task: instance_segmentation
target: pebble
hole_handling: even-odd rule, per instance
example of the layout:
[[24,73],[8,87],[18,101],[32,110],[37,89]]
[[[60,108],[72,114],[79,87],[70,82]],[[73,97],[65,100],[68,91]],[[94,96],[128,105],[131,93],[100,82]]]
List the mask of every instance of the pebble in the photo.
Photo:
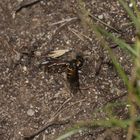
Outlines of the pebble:
[[36,51],[35,54],[37,56],[41,56],[41,52],[40,51]]
[[32,109],[28,109],[27,114],[29,116],[33,116],[35,113],[36,112]]
[[103,19],[103,15],[99,15],[98,17],[99,19]]
[[26,72],[27,71],[27,67],[25,66],[23,66],[23,71]]

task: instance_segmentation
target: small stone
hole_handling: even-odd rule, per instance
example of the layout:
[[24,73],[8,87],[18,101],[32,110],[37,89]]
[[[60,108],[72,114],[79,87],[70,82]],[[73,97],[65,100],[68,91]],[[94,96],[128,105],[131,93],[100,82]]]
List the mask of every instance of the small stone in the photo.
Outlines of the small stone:
[[29,80],[26,80],[25,83],[28,84],[29,82]]
[[33,116],[35,113],[36,112],[32,109],[29,109],[27,112],[28,117],[29,116]]
[[1,87],[2,88],[5,86],[2,84]]
[[99,19],[103,19],[103,15],[99,15],[98,17]]
[[35,54],[37,56],[41,56],[41,52],[40,51],[36,51]]
[[14,57],[15,61],[19,61],[21,57],[21,54],[20,53],[16,53],[16,55]]
[[68,46],[70,44],[70,40],[67,40],[66,43]]
[[27,67],[25,66],[23,66],[23,71],[26,72],[27,71]]

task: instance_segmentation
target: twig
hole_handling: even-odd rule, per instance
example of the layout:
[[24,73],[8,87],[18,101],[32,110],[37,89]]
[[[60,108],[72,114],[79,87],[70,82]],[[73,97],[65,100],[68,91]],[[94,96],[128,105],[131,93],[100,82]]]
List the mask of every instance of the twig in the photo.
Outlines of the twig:
[[[47,125],[46,125],[42,128],[31,135],[30,136],[26,136],[25,135],[24,140],[29,140],[33,139],[33,138],[41,133],[45,130],[49,128],[50,127],[58,125],[64,125],[69,123],[69,120],[57,121],[56,122],[55,118],[51,119],[47,122]],[[53,121],[53,119],[54,119],[54,120]]]
[[69,123],[69,119],[68,121],[67,119],[62,121],[63,120],[59,121],[56,121],[56,119],[60,113],[62,108],[65,104],[71,100],[71,98],[69,98],[69,99],[65,101],[62,105],[57,111],[54,115],[53,113],[53,115],[49,120],[45,126],[37,131],[31,135],[29,136],[25,136],[24,138],[25,140],[29,140],[33,139],[33,138],[41,133],[45,130],[52,126],[59,125],[63,125]]
[[116,101],[116,100],[121,98],[127,95],[127,93],[123,93],[122,95],[114,97],[110,99],[108,99],[108,100],[104,105],[108,103],[108,102],[112,102]]
[[68,27],[69,30],[73,33],[79,38],[83,41],[84,41],[82,37],[80,36],[82,36],[87,39],[91,42],[92,40],[93,39],[84,34],[72,28]]
[[65,104],[69,102],[72,98],[69,98],[69,99],[65,101],[62,105],[57,111],[50,119],[45,126],[34,133],[33,134],[29,136],[25,136],[24,138],[25,140],[29,140],[33,139],[33,138],[41,133],[45,130],[49,128],[50,127],[58,125],[64,125],[69,123],[69,119],[68,118],[64,120],[58,121],[56,119],[60,113],[67,109],[68,108],[72,106],[85,100],[86,99],[83,99],[72,104],[64,108],[63,107]]
[[73,29],[69,27],[68,26],[69,31],[71,31],[75,36],[76,34],[76,38],[77,36],[80,40],[84,41],[84,39],[80,36],[82,35],[80,35]]
[[87,39],[91,42],[92,40],[92,38],[91,38],[86,35],[82,33],[79,34],[81,35]]
[[25,136],[24,138],[25,140],[29,140],[33,139],[33,138],[41,133],[45,130],[49,128],[50,127],[58,125],[63,125],[69,123],[69,119],[68,121],[67,119],[62,121],[63,120],[59,121],[56,121],[56,119],[58,116],[62,111],[61,110],[63,106],[71,100],[71,98],[70,98],[64,102],[56,112],[56,114],[55,112],[43,128],[40,129],[31,135],[29,136]]
[[31,6],[43,0],[27,0],[22,2],[16,7],[16,8],[13,12],[12,17],[15,18],[15,15],[19,12],[24,8],[30,7]]
[[72,98],[73,97],[71,97],[67,99],[59,108],[55,113],[53,116],[54,117],[59,115],[57,114],[61,112],[61,110],[65,104],[69,102]]
[[62,109],[59,113],[62,112],[67,109],[73,106],[86,100],[87,99],[84,99],[77,101],[70,105]]
[[33,0],[31,1],[25,1],[21,2],[21,4],[16,8],[15,13],[16,13],[23,9],[24,8],[26,8],[35,4],[43,0]]
[[118,33],[122,33],[120,31],[113,27],[104,22],[96,17],[90,14],[89,16],[95,20],[99,22],[112,30]]
[[53,23],[49,24],[49,26],[53,26],[59,24],[65,23],[66,22],[70,22],[74,20],[75,20],[79,19],[77,17],[73,17],[71,18],[63,19],[63,20]]

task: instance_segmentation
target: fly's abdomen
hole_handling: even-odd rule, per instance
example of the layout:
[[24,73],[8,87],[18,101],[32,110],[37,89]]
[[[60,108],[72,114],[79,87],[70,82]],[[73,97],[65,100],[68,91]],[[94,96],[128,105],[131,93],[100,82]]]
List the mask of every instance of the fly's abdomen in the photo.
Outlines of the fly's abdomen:
[[76,64],[76,60],[72,60],[72,62],[71,60],[67,69],[67,80],[68,80],[71,92],[74,93],[78,92],[79,88],[79,79],[78,68]]

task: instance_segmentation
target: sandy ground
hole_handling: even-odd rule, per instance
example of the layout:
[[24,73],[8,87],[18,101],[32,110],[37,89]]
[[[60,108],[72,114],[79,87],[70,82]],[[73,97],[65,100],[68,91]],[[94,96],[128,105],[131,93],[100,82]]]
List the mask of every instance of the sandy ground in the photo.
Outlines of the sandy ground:
[[[125,101],[127,96],[123,96],[122,98],[115,98],[127,93],[123,82],[119,77],[115,69],[112,65],[109,57],[106,51],[100,46],[100,42],[93,33],[84,28],[82,23],[78,18],[78,7],[75,0],[43,0],[32,5],[19,9],[16,14],[15,12],[19,7],[33,1],[26,0],[1,0],[0,5],[0,85],[0,140],[22,140],[25,135],[30,135],[47,124],[61,106],[62,107],[56,117],[55,122],[66,120],[70,120],[67,124],[51,126],[33,139],[40,140],[53,140],[65,132],[78,121],[106,119],[109,118],[105,108],[111,101],[122,104],[113,108],[114,116],[123,119],[128,118],[128,108],[123,104]],[[70,59],[73,53],[82,53],[85,61],[80,71],[79,76],[80,86],[82,93],[78,92],[71,97],[70,91],[67,85],[66,73],[44,73],[44,69],[37,66],[40,62],[44,61],[48,51],[61,49],[68,49],[72,51],[65,55],[65,60]],[[94,21],[101,25],[100,20],[95,20],[95,17],[118,30],[118,33],[106,26],[102,26],[109,31],[130,41],[133,39],[133,30],[128,17],[119,3],[115,0],[86,0],[86,8],[90,11],[94,18]],[[89,130],[85,132],[79,133],[69,138],[69,140],[125,140],[126,132],[120,128],[110,129],[106,129],[101,127]],[[113,50],[127,74],[130,74],[131,68],[130,56],[116,46]],[[101,59],[102,57],[105,63],[101,67],[98,75],[95,74]],[[63,106],[61,105],[70,98],[72,99]],[[109,46],[115,45],[109,39]]]

